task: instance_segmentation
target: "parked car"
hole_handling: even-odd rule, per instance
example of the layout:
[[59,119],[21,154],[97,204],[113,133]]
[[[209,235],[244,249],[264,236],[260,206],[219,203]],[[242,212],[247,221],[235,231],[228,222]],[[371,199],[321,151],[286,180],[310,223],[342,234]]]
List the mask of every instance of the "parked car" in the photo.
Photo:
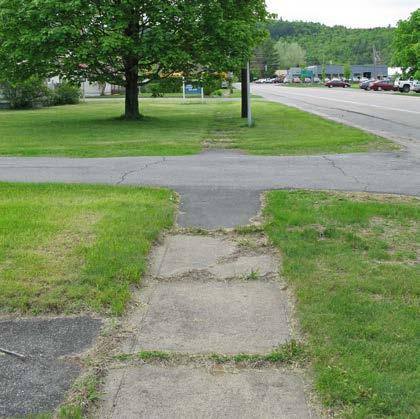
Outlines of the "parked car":
[[313,82],[316,83],[320,83],[321,80],[319,79],[321,78],[315,77],[314,76]]
[[371,84],[372,84],[376,81],[371,79],[367,79],[362,81],[359,83],[359,88],[362,89],[366,90],[370,90]]
[[390,81],[391,80],[384,79],[386,80],[377,80],[371,83],[370,88],[371,89],[375,91],[382,91],[380,90],[389,91],[393,91],[398,89],[393,85],[395,84]]
[[325,86],[330,88],[335,87],[340,87],[344,88],[351,87],[351,86],[348,82],[337,79],[333,79],[325,83]]
[[420,80],[415,80],[412,86],[412,90],[417,93],[420,93]]
[[411,90],[414,83],[414,82],[413,78],[409,78],[411,79],[405,80],[396,79],[394,84],[395,88],[401,92],[407,93]]
[[292,83],[298,83],[296,84],[301,83],[302,83],[302,80],[298,77],[294,77],[292,81]]

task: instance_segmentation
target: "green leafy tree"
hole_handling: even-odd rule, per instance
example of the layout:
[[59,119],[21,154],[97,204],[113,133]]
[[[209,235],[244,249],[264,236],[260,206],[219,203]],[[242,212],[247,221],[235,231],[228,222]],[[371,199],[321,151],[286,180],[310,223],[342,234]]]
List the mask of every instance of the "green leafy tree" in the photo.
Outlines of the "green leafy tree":
[[276,48],[280,67],[284,69],[296,66],[300,67],[306,65],[306,52],[298,43],[294,42],[289,43],[280,39],[276,44]]
[[139,84],[178,72],[190,73],[201,70],[212,71],[237,67],[250,57],[253,50],[266,32],[263,23],[267,15],[264,0],[65,0],[0,0],[0,75],[10,81],[23,80],[33,75],[40,77],[59,75],[71,81],[89,80],[95,82],[121,85],[126,87],[125,114],[126,119],[140,118],[138,98]]
[[322,79],[324,82],[327,76],[326,75],[326,66],[324,63],[322,66]]
[[350,63],[345,63],[343,67],[343,74],[345,79],[348,80],[350,79],[352,72],[351,66]]
[[393,50],[393,62],[396,66],[400,66],[409,76],[413,76],[420,79],[420,8],[411,14],[410,19],[399,21],[392,46]]
[[251,63],[252,69],[258,72],[259,77],[270,77],[278,70],[279,60],[277,51],[275,47],[275,42],[271,38],[267,38],[264,42],[255,49],[253,58]]

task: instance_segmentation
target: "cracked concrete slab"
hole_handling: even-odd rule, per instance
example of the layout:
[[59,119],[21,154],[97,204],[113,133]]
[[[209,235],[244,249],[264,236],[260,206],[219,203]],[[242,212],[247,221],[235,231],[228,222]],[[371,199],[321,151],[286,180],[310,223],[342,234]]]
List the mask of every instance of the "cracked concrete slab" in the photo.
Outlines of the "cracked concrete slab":
[[105,386],[105,402],[97,417],[121,419],[142,418],[265,418],[303,419],[314,417],[305,398],[303,382],[299,375],[275,370],[241,370],[234,373],[182,366],[169,368],[153,365],[142,365],[144,366],[111,370]]
[[132,353],[147,350],[171,351],[181,353],[210,353],[214,352],[230,354],[241,353],[267,353],[277,346],[290,340],[290,331],[288,317],[288,302],[286,293],[282,291],[280,283],[268,281],[218,282],[179,281],[154,283],[148,290],[143,287],[142,294],[143,309],[138,310],[130,320],[133,336],[132,341],[126,351]]
[[237,245],[232,241],[226,238],[206,236],[176,235],[166,236],[163,245],[156,248],[151,259],[150,275],[154,277],[169,279],[187,274],[192,271],[206,271],[209,275],[219,279],[242,278],[254,273],[259,277],[272,276],[278,273],[278,261],[266,247],[264,254],[253,254],[241,255]]
[[102,322],[89,316],[78,317],[38,319],[0,319],[0,346],[25,355],[27,359],[23,360],[9,355],[0,355],[0,417],[20,416],[52,411],[63,401],[65,394],[79,374],[82,366],[72,356],[82,353],[91,346],[100,329]]

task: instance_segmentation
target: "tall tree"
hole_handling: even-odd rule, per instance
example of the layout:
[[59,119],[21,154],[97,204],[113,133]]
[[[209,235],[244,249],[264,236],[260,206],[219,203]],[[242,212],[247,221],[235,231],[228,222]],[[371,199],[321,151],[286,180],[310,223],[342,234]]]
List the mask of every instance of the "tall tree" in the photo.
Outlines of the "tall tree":
[[343,74],[345,79],[348,80],[350,79],[352,73],[352,69],[350,63],[345,63],[343,67]]
[[284,69],[296,66],[304,66],[306,63],[306,52],[298,43],[294,42],[289,43],[280,39],[276,44],[276,48],[280,67]]
[[420,79],[420,8],[411,14],[410,19],[399,21],[395,34],[394,40],[392,45],[393,49],[393,63],[397,66],[402,67],[409,75]]
[[271,38],[267,38],[264,42],[255,49],[254,54],[251,65],[253,73],[257,72],[260,78],[270,77],[274,75],[276,70],[278,70],[279,66],[279,60],[277,51],[275,47],[275,42]]
[[261,39],[265,30],[262,24],[267,16],[263,0],[46,0],[0,0],[0,74],[10,81],[23,80],[35,74],[42,77],[58,75],[77,82],[83,79],[126,86],[125,115],[127,119],[139,119],[138,86],[142,81],[169,75],[177,71],[192,72],[198,69],[211,71],[235,68],[251,55],[253,48]]

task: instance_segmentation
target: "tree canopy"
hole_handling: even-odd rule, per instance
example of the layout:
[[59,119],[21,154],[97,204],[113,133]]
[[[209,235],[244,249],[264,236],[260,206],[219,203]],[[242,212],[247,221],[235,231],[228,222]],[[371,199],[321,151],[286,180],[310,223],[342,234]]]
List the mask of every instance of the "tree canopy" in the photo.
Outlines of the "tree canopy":
[[252,72],[258,76],[256,77],[263,78],[272,77],[277,69],[279,68],[279,61],[277,52],[275,48],[275,42],[271,38],[267,38],[255,49],[253,59],[252,57],[251,66]]
[[58,75],[74,81],[88,79],[93,82],[107,82],[126,87],[126,118],[139,118],[138,103],[138,85],[143,80],[166,76],[174,72],[213,71],[237,68],[250,56],[254,47],[261,39],[265,32],[264,23],[266,15],[265,0],[59,0],[0,0],[0,74],[10,81],[23,80],[35,74],[42,77]]
[[396,30],[393,45],[393,63],[398,66],[402,67],[410,76],[414,76],[415,78],[420,79],[420,8],[411,14],[409,19],[400,21]]

